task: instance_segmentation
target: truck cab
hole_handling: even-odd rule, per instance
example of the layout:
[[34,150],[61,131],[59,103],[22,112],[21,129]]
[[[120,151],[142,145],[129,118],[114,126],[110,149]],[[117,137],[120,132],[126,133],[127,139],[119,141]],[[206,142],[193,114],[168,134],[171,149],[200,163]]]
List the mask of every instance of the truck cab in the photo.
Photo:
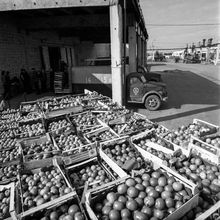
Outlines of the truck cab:
[[135,72],[128,74],[128,75],[126,79],[127,101],[129,103],[140,103],[144,104],[145,108],[151,111],[154,111],[159,109],[162,103],[162,102],[167,101],[168,97],[167,96],[166,84],[162,82],[155,81],[151,81],[149,77],[145,77],[149,74],[148,73],[142,72]]

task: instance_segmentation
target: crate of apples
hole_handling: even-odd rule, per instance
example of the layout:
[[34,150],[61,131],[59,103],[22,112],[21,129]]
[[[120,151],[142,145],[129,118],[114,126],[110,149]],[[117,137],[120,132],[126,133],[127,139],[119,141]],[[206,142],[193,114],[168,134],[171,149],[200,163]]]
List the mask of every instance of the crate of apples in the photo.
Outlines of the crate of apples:
[[33,112],[31,112],[26,115],[20,116],[19,120],[18,121],[22,123],[22,122],[26,122],[40,120],[43,118],[44,118],[44,117],[43,113]]
[[37,121],[27,122],[20,123],[20,126],[16,129],[15,130],[16,137],[20,139],[25,138],[35,137],[38,136],[42,135],[46,133],[43,120],[35,120]]
[[[72,184],[72,186],[76,188],[78,193],[82,195],[83,190],[86,183],[87,181],[88,185],[88,189],[95,188],[99,186],[101,186],[110,182],[116,179],[114,175],[112,175],[112,170],[106,167],[102,162],[102,160],[96,157],[94,158],[93,158],[71,166],[66,168],[68,173],[69,178],[70,176],[70,181]],[[119,176],[117,176],[118,180]]]
[[6,138],[0,138],[0,150],[12,148],[15,148],[17,144],[17,140],[15,139],[13,139],[5,137]]
[[62,129],[64,133],[65,132],[71,130],[72,126],[73,126],[72,124],[66,116],[59,116],[61,117],[56,117],[48,119],[45,120],[46,127],[46,131],[49,132],[56,132],[58,130]]
[[15,202],[14,204],[15,198],[15,187],[14,183],[10,183],[6,185],[0,185],[0,205],[1,203],[0,212],[0,219],[5,219],[7,220],[12,219],[16,219],[15,216]]
[[16,135],[16,129],[9,129],[11,130],[7,130],[0,132],[0,140],[3,140],[3,142],[7,139],[14,139]]
[[73,114],[69,115],[69,117],[70,121],[74,124],[76,124],[76,125],[79,129],[80,130],[86,130],[84,129],[100,126],[100,124],[96,117],[90,112],[83,112],[85,113]]
[[16,129],[18,126],[18,122],[14,121],[13,121],[9,123],[5,123],[4,119],[3,121],[0,121],[1,125],[0,123],[0,131],[11,130],[12,129]]
[[35,207],[39,207],[46,208],[47,204],[51,205],[50,201],[53,201],[54,204],[59,201],[59,198],[63,196],[72,192],[73,190],[70,184],[64,175],[63,171],[61,169],[58,164],[47,166],[46,167],[44,163],[40,162],[36,164],[34,169],[28,169],[26,166],[19,174],[19,178],[21,194],[22,206],[22,211],[24,215],[27,209],[29,214],[35,213],[36,211]]
[[94,142],[98,141],[103,142],[105,141],[114,139],[119,137],[113,130],[108,127],[102,127],[102,128],[95,130],[85,134],[85,136],[90,142]]
[[46,209],[43,209],[31,215],[27,215],[22,218],[24,220],[71,220],[86,220],[85,210],[84,212],[83,208],[80,203],[79,199],[76,194],[75,192],[71,193],[70,194],[66,199],[55,204]]
[[100,154],[104,154],[105,155],[111,160],[115,163],[127,173],[131,173],[132,169],[136,169],[136,170],[140,169],[144,166],[146,165],[146,164],[143,158],[139,152],[130,144],[128,138],[124,137],[123,138],[119,138],[108,141],[101,143],[100,148],[101,146]]
[[69,132],[57,134],[52,134],[53,141],[56,146],[57,144],[57,146],[63,153],[71,150],[75,150],[76,149],[84,146],[90,143],[84,138],[84,137],[77,133],[72,131],[69,131]]
[[21,154],[21,150],[19,146],[20,145],[15,145],[15,147],[13,147],[1,150],[0,153],[0,164],[1,164],[17,160],[19,161],[20,159]]
[[17,177],[18,173],[21,168],[21,165],[17,162],[13,162],[15,163],[11,163],[6,165],[1,165],[0,168],[0,183],[1,185],[7,183],[11,182],[17,179]]
[[31,112],[38,112],[40,110],[38,105],[36,101],[30,101],[28,102],[22,102],[20,106],[20,111],[22,115],[25,115]]
[[46,135],[39,138],[34,138],[26,140],[20,142],[21,150],[22,148],[23,161],[26,162],[36,160],[40,160],[59,155],[60,151],[58,147],[57,146],[53,144],[52,140],[49,134],[47,133]]
[[155,219],[177,219],[182,217],[185,213],[198,204],[198,194],[194,195],[193,188],[194,187],[183,182],[174,176],[160,170],[155,170],[157,171],[146,172],[141,175],[120,180],[114,182],[107,187],[92,190],[88,193],[86,205],[90,218],[95,219],[136,219],[140,220]]

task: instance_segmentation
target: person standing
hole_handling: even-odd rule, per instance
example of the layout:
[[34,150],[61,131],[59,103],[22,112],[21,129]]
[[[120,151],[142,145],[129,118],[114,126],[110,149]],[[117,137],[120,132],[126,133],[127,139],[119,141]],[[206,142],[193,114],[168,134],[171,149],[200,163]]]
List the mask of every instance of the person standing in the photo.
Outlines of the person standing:
[[2,71],[1,74],[1,79],[3,87],[3,91],[4,89],[3,94],[3,98],[5,98],[6,91],[5,78],[6,74],[5,71]]
[[11,81],[9,71],[7,71],[5,77],[5,89],[6,91],[5,94],[6,92],[5,97],[6,100],[10,99],[11,95]]
[[20,78],[23,85],[24,94],[24,98],[26,102],[26,94],[30,93],[30,87],[31,89],[30,84],[30,78],[26,70],[25,69],[21,69]]

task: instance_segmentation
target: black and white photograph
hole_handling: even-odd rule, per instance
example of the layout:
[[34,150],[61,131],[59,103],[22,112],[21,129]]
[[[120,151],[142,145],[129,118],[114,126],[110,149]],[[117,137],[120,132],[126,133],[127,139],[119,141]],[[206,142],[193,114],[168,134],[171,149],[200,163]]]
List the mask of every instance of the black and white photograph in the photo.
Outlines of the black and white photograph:
[[220,220],[220,0],[39,0],[0,0],[0,188],[0,220]]

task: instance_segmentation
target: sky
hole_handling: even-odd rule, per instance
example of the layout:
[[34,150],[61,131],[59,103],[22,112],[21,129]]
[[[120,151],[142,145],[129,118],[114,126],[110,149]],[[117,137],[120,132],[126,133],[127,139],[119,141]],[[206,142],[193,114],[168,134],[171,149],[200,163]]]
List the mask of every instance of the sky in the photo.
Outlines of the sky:
[[220,25],[210,26],[173,26],[169,27],[153,26],[147,25],[150,24],[206,24],[213,24],[220,23],[220,0],[140,0],[142,11],[145,19],[146,27],[149,35],[148,46],[150,50],[153,46],[154,49],[165,48],[176,48],[185,47],[187,43],[190,45],[193,43],[198,44],[198,42],[205,38],[206,39],[213,38],[213,43],[220,42]]

